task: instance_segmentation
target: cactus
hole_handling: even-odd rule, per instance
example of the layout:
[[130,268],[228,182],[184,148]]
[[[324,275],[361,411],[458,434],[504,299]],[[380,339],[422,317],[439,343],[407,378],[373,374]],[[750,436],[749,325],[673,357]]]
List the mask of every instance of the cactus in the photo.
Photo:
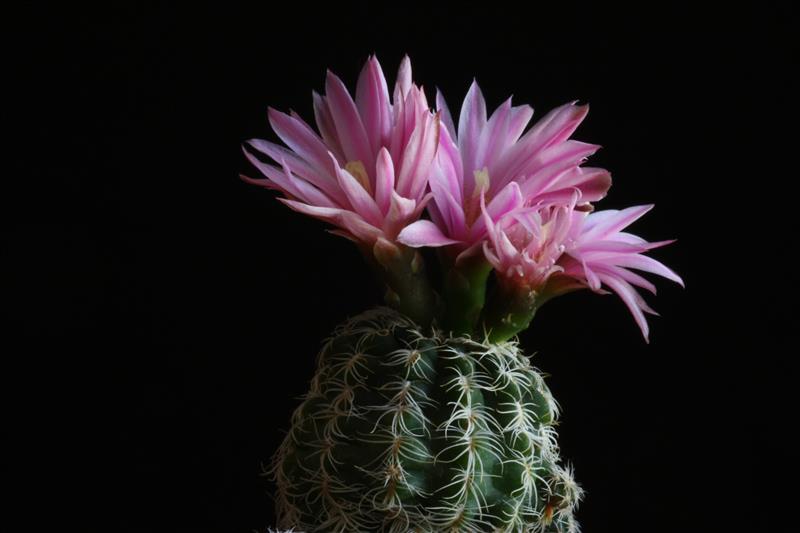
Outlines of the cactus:
[[[365,312],[340,326],[322,348],[310,390],[292,416],[291,427],[273,459],[271,470],[277,485],[277,508],[281,527],[302,531],[461,532],[507,531],[537,533],[569,533],[579,531],[574,512],[582,494],[569,466],[560,462],[555,429],[558,408],[541,375],[519,349],[514,337],[528,327],[538,309],[549,299],[579,289],[618,294],[631,312],[647,341],[649,330],[644,313],[654,313],[635,288],[656,292],[653,284],[632,270],[651,272],[682,284],[679,275],[643,253],[673,241],[650,242],[623,230],[653,207],[648,205],[595,212],[593,203],[604,197],[612,182],[606,170],[580,166],[599,147],[569,139],[589,110],[572,102],[553,110],[522,135],[534,111],[527,106],[511,106],[510,98],[487,119],[486,104],[476,82],[467,91],[457,129],[441,93],[436,95],[437,112],[430,111],[424,90],[412,83],[410,60],[402,60],[392,97],[377,58],[369,58],[360,76],[354,101],[340,79],[329,71],[323,95],[313,95],[319,135],[295,113],[268,112],[270,124],[289,149],[264,140],[250,140],[244,153],[265,178],[244,180],[283,193],[282,202],[295,210],[334,225],[332,232],[354,242],[385,288],[387,307]],[[439,268],[426,269],[427,256],[419,248],[438,248]],[[274,160],[265,164],[253,151]]]
[[293,415],[291,428],[275,456],[272,471],[278,484],[277,502],[279,525],[307,531],[519,531],[561,533],[578,531],[573,512],[582,492],[573,480],[570,468],[560,464],[554,426],[559,410],[542,377],[514,342],[484,343],[465,336],[454,337],[438,330],[427,336],[419,326],[392,309],[380,308],[361,314],[338,328],[322,349],[309,393]]

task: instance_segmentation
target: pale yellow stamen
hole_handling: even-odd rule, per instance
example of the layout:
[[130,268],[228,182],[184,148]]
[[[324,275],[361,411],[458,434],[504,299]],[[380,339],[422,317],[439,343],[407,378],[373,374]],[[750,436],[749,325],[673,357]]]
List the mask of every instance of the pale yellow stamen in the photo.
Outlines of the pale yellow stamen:
[[473,172],[475,183],[475,187],[473,192],[473,196],[480,196],[482,191],[488,192],[490,181],[489,173],[487,167],[482,168],[484,169],[476,170]]
[[354,161],[350,161],[345,165],[345,169],[355,178],[371,196],[372,193],[370,182],[365,166],[359,159]]
[[470,224],[476,219],[480,212],[480,204],[479,199],[482,192],[488,194],[490,183],[488,168],[485,167],[479,170],[474,170],[473,173],[475,184],[471,198],[467,205],[465,213],[467,220]]

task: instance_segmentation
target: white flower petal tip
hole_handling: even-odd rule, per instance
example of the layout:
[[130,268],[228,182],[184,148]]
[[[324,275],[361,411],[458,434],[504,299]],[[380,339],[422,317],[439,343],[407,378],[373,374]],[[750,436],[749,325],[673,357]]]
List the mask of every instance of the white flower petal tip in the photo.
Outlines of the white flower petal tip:
[[459,242],[444,235],[439,228],[433,222],[426,220],[419,220],[403,228],[398,236],[397,240],[401,243],[413,248],[426,247],[440,247],[455,244]]

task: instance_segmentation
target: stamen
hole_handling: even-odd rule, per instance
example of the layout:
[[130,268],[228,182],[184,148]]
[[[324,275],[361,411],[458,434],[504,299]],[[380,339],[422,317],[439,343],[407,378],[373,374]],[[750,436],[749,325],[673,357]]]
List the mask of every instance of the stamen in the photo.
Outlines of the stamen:
[[465,213],[467,221],[471,224],[476,220],[480,213],[480,197],[482,192],[488,195],[490,183],[490,178],[487,166],[482,169],[473,171],[473,173],[475,184],[471,198],[466,207]]
[[488,167],[483,167],[485,168],[479,170],[475,170],[473,173],[475,181],[475,187],[473,193],[473,197],[479,197],[482,191],[488,192],[490,183],[490,178],[488,170]]

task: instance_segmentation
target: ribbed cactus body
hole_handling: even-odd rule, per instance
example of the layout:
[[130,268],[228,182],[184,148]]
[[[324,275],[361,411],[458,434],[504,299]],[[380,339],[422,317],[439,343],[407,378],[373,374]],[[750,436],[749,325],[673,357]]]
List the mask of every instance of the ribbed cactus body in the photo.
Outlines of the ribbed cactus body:
[[274,459],[279,525],[301,531],[420,531],[499,531],[561,533],[578,531],[572,512],[582,494],[567,468],[560,464],[554,427],[558,409],[541,376],[513,343],[487,344],[441,334],[425,334],[415,324],[391,309],[380,308],[353,318],[338,329],[322,349],[310,391],[292,417],[291,428]]

